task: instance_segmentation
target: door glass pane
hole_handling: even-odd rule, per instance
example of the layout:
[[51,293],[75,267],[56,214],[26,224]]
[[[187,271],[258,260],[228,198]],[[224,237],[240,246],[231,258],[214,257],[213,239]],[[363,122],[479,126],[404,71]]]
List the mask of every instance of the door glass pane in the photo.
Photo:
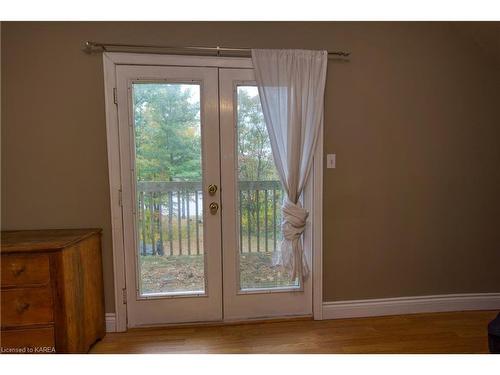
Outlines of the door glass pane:
[[135,143],[136,191],[137,254],[138,258],[138,280],[140,296],[150,296],[170,294],[194,294],[205,293],[203,230],[200,103],[200,84],[166,83],[134,83],[133,88],[133,104]]
[[265,289],[299,287],[298,279],[293,280],[283,267],[274,264],[273,257],[280,246],[281,236],[280,226],[281,222],[281,206],[283,198],[283,192],[276,169],[273,162],[269,138],[262,112],[257,87],[253,86],[237,86],[237,128],[238,140],[237,144],[238,166],[239,260],[240,289]]

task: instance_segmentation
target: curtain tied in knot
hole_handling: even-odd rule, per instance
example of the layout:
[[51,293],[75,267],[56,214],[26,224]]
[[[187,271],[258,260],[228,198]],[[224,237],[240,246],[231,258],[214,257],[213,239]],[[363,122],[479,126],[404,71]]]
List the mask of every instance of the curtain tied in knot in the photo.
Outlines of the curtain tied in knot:
[[306,225],[309,212],[305,209],[301,207],[300,203],[294,203],[286,199],[282,207],[282,222],[281,226],[283,237],[278,255],[279,259],[275,262],[281,264],[291,273],[292,280],[300,276],[304,278],[308,275],[309,270],[303,249],[301,237]]
[[260,49],[252,49],[252,59],[263,115],[268,133],[274,162],[284,190],[288,199],[282,207],[283,218],[282,227],[283,240],[274,258],[275,264],[283,265],[290,272],[293,279],[300,278],[304,279],[309,273],[307,258],[303,250],[302,235],[305,229],[308,212],[295,202],[301,196],[311,170],[317,141],[321,133],[328,57],[328,51],[276,49],[272,50]]

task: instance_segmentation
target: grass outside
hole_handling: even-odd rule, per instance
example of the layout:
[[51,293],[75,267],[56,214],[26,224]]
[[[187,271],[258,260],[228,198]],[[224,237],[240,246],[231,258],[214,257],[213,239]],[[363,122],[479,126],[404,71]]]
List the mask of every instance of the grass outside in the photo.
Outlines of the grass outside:
[[[150,293],[184,292],[189,291],[204,291],[204,255],[150,256],[140,256],[141,280],[141,293],[145,294]],[[285,270],[280,266],[276,266],[272,264],[272,257],[273,253],[244,253],[240,255],[240,269],[241,289],[260,288],[268,288],[294,286]]]

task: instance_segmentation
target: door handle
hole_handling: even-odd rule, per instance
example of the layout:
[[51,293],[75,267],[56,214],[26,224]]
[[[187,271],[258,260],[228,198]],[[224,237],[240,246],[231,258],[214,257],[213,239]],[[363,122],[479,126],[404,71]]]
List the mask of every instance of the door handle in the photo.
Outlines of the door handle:
[[213,196],[217,191],[217,185],[211,184],[208,187],[208,193]]
[[209,205],[210,213],[213,215],[215,215],[217,212],[219,208],[219,207],[218,203],[214,202],[211,202]]

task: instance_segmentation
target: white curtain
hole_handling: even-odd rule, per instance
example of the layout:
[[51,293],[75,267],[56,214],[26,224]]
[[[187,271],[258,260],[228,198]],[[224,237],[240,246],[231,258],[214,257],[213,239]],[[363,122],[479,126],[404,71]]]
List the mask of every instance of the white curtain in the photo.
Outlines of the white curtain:
[[293,279],[297,277],[307,278],[309,269],[302,245],[302,234],[305,228],[308,212],[301,205],[299,200],[310,171],[316,144],[323,116],[324,95],[328,56],[327,51],[252,49],[252,57],[255,74],[264,116],[270,139],[274,161],[286,196],[282,209],[282,242],[275,260],[289,270]]

